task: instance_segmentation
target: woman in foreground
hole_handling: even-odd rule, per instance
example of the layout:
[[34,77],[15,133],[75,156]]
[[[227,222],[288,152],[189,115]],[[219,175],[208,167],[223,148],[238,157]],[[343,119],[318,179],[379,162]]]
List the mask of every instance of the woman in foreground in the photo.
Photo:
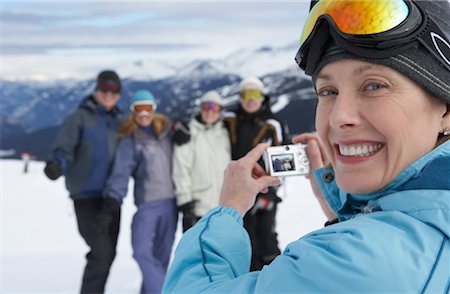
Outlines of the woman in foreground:
[[[312,76],[318,97],[316,119],[317,137],[307,134],[296,137],[294,143],[307,141],[312,172],[311,184],[330,221],[337,216],[338,223],[313,232],[288,245],[282,255],[260,271],[249,273],[251,250],[248,236],[242,225],[242,218],[253,204],[257,193],[279,183],[278,179],[267,175],[256,163],[268,145],[260,144],[244,157],[229,164],[221,194],[220,206],[210,211],[181,239],[162,292],[262,293],[313,292],[426,292],[449,293],[450,287],[450,138],[450,72],[448,40],[449,3],[445,1],[397,1],[393,0],[361,1],[335,1],[320,0],[313,8],[306,22],[296,60],[301,68]],[[347,28],[346,21],[353,25]]]

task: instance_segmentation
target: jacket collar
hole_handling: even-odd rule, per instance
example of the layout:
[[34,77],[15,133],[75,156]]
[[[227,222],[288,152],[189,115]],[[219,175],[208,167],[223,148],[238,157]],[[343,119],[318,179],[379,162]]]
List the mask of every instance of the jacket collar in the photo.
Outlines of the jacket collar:
[[117,105],[115,106],[114,107],[111,111],[107,112],[104,107],[98,104],[95,100],[95,99],[94,95],[89,95],[89,96],[82,100],[79,105],[79,108],[84,108],[94,112],[105,113],[110,113],[116,115],[120,114],[121,112]]
[[[335,183],[333,170],[329,167],[314,171],[314,175],[318,182],[322,192],[331,207],[336,213],[340,220],[348,219],[361,212],[365,213],[380,210],[398,210],[404,212],[424,221],[434,223],[450,236],[450,141],[447,141],[419,159],[406,168],[387,186],[381,190],[366,194],[353,194],[347,193],[339,189]],[[443,193],[432,193],[422,192],[425,190],[438,190]],[[416,190],[415,192],[406,194],[402,192]]]
[[217,129],[222,127],[223,125],[223,119],[221,118],[215,123],[214,124],[210,124],[208,125],[201,121],[201,119],[199,115],[196,115],[191,121],[192,127],[193,127],[199,130],[213,129]]

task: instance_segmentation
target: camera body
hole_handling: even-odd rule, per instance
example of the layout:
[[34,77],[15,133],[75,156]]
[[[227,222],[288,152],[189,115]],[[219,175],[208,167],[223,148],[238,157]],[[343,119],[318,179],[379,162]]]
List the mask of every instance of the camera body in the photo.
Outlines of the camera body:
[[309,160],[306,154],[305,147],[306,149],[306,144],[294,144],[292,145],[288,145],[268,147],[263,155],[263,160],[264,158],[266,172],[273,176],[277,176],[281,177],[286,176],[291,176],[308,175],[310,171]]

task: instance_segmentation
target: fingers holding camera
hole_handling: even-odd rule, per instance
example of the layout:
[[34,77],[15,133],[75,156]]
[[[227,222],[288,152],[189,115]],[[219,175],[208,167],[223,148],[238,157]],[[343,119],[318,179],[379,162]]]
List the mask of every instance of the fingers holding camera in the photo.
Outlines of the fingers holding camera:
[[261,191],[266,191],[269,186],[279,185],[280,181],[279,178],[268,176],[265,172],[258,164],[257,162],[265,150],[270,145],[266,144],[259,144],[245,156],[237,161],[231,161],[228,166],[225,172],[224,182],[222,187],[220,199],[220,205],[235,208],[243,217],[254,204],[256,195]]
[[294,137],[292,140],[294,144],[303,143],[307,143],[306,153],[307,153],[310,163],[310,173],[306,178],[311,179],[313,171],[317,169],[321,168],[329,164],[329,161],[326,155],[320,139],[317,135],[310,133],[305,133]]

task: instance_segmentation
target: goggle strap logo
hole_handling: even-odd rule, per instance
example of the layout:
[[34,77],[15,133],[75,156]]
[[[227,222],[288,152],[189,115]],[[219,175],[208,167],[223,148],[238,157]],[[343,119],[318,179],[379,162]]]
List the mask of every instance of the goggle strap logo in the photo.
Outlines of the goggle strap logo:
[[448,48],[443,48],[443,50],[445,50],[448,52],[450,52],[450,44],[442,37],[438,34],[433,32],[430,32],[430,36],[434,46],[436,50],[443,59],[448,65],[450,65],[450,61],[442,50],[439,44],[443,44]]

